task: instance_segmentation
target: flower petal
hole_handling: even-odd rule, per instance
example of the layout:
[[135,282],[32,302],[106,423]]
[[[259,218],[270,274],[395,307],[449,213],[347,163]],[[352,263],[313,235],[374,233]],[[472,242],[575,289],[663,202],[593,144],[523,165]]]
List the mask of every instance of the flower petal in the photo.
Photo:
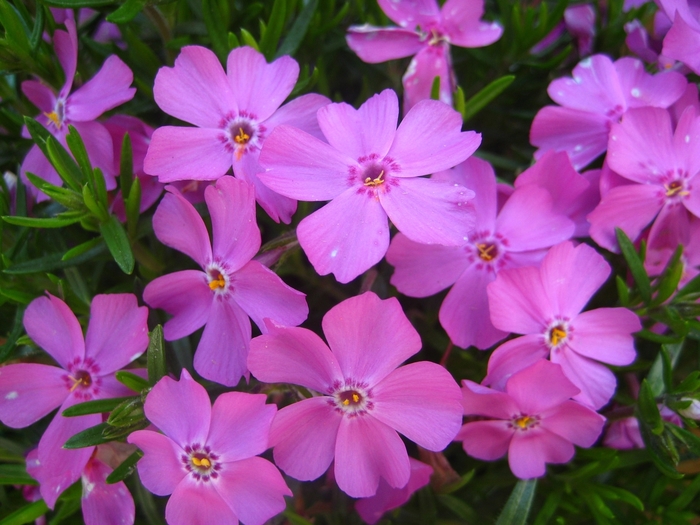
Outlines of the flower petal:
[[469,455],[481,460],[492,461],[500,458],[507,453],[514,431],[509,425],[508,421],[476,421],[466,423],[459,432],[454,440],[461,441],[464,451]]
[[239,525],[238,518],[230,507],[222,498],[212,483],[199,483],[188,477],[178,484],[169,499],[165,511],[166,522],[170,525],[208,525],[212,524],[223,525]]
[[338,430],[342,416],[332,405],[332,401],[325,397],[312,397],[280,409],[272,423],[270,434],[270,445],[274,447],[273,454],[276,465],[291,477],[303,481],[316,479],[328,469],[334,457]]
[[229,386],[236,386],[241,378],[249,373],[246,364],[251,336],[251,329],[250,320],[243,310],[230,297],[222,300],[214,300],[208,320],[194,358],[194,368],[204,378]]
[[548,414],[541,421],[541,426],[551,432],[560,436],[578,446],[583,447],[590,447],[598,440],[605,424],[605,418],[589,408],[574,401],[566,401],[557,408],[555,412]]
[[616,366],[630,365],[637,358],[632,334],[642,329],[639,317],[631,311],[624,308],[600,308],[579,314],[572,324],[573,328],[571,340],[566,342],[572,349],[583,356]]
[[412,28],[418,26],[424,27],[427,24],[435,21],[440,14],[438,3],[434,0],[413,0],[398,2],[391,0],[378,0],[378,4],[387,16],[393,21],[402,27],[408,27]]
[[65,370],[58,367],[31,363],[25,364],[21,363],[4,366],[0,368],[0,422],[12,428],[24,428],[37,421],[62,404],[68,396],[69,392],[68,382],[64,378],[67,374]]
[[563,438],[544,429],[538,429],[532,432],[516,432],[511,440],[508,459],[510,467],[514,475],[522,479],[529,479],[545,475],[545,463],[567,463],[573,456],[575,451],[573,445]]
[[296,98],[283,105],[271,116],[264,123],[264,124],[269,133],[278,125],[286,125],[293,126],[306,132],[319,139],[323,139],[323,135],[320,129],[317,117],[318,110],[331,103],[331,100],[321,94],[311,93]]
[[86,358],[93,358],[103,375],[115,371],[125,366],[145,352],[149,343],[148,327],[147,326],[148,308],[138,306],[136,298],[133,294],[103,294],[94,296],[91,305],[91,312],[90,321],[86,336]]
[[174,67],[162,67],[156,76],[154,87],[154,96],[157,104],[164,112],[186,122],[205,128],[218,128],[227,114],[237,109],[236,102],[225,73],[216,55],[209,49],[199,46],[184,46],[175,62]]
[[448,371],[435,363],[425,362],[417,362],[398,368],[386,377],[373,388],[374,407],[371,415],[422,447],[432,451],[441,451],[452,441],[461,427],[463,411],[461,391]]
[[465,416],[483,416],[489,418],[507,420],[520,413],[520,409],[511,396],[504,392],[486,387],[469,380],[462,380],[462,399],[463,411]]
[[330,309],[323,318],[322,327],[330,348],[336,357],[345,378],[365,383],[371,388],[388,375],[403,362],[418,352],[421,347],[420,337],[407,318],[396,298],[382,300],[371,291],[358,296],[352,297]]
[[350,26],[346,35],[346,41],[349,47],[366,63],[379,63],[411,56],[419,52],[426,45],[421,40],[420,34],[413,30],[395,27],[377,27],[366,24],[361,26]]
[[346,283],[352,280],[381,260],[387,251],[389,243],[389,229],[386,214],[380,203],[374,197],[361,193],[355,188],[349,188],[322,208],[303,219],[297,228],[297,236],[301,246],[317,273],[321,275],[333,274],[339,282]]
[[202,445],[206,443],[206,439],[209,432],[211,416],[211,404],[206,390],[191,377],[187,370],[183,369],[180,380],[176,381],[166,375],[150,391],[145,401],[144,408],[146,418],[182,448],[196,444]]
[[541,334],[531,334],[510,340],[498,347],[492,354],[488,363],[488,374],[481,383],[500,390],[505,388],[506,382],[512,375],[544,358],[550,353]]
[[433,173],[453,167],[467,159],[481,144],[481,135],[472,131],[462,132],[462,116],[445,103],[433,100],[423,100],[415,105],[407,114],[397,129],[395,138],[388,155],[400,165],[401,170],[395,175],[402,177],[414,177]]
[[56,101],[56,96],[52,90],[39,81],[32,80],[28,80],[21,83],[21,89],[24,95],[40,110],[45,113],[53,112]]
[[459,246],[468,242],[468,235],[475,227],[475,215],[471,201],[474,192],[456,184],[427,178],[398,178],[398,186],[389,186],[385,192],[379,192],[379,201],[394,225],[410,239],[420,243]]
[[192,204],[185,199],[179,192],[171,187],[167,187],[169,192],[164,196],[153,217],[153,228],[156,235],[162,243],[186,254],[194,260],[203,268],[212,260],[212,253],[209,235],[202,219]]
[[560,405],[567,400],[579,393],[579,389],[565,376],[560,366],[543,359],[541,359],[533,364],[512,375],[506,383],[506,391],[518,405],[522,413],[528,415],[536,415]]
[[495,327],[504,331],[522,334],[542,333],[546,324],[555,312],[550,304],[541,275],[537,268],[531,267],[522,268],[506,269],[499,272],[495,281],[487,285],[491,321]]
[[252,457],[247,459],[226,464],[220,478],[214,486],[222,498],[233,510],[240,521],[246,525],[262,525],[277,514],[283,511],[286,505],[284,496],[292,496],[292,492],[287,486],[280,472],[271,462],[259,457]]
[[410,475],[410,465],[404,443],[394,430],[371,416],[363,416],[351,418],[345,416],[340,424],[336,446],[334,472],[339,488],[352,497],[366,497],[376,494],[380,478],[384,478],[391,487],[402,488],[408,483]]
[[134,501],[123,481],[113,484],[106,484],[106,477],[112,473],[112,469],[97,459],[91,459],[83,470],[82,479],[82,490],[81,504],[83,516],[86,525],[120,525],[134,522],[135,516],[135,508]]
[[51,294],[47,294],[32,301],[25,311],[23,319],[26,332],[33,341],[53,357],[63,369],[68,369],[74,359],[83,360],[85,355],[85,347],[81,328],[74,314],[64,302]]
[[580,389],[581,393],[572,398],[577,401],[596,410],[604,406],[614,395],[617,383],[615,375],[604,365],[580,355],[565,346],[559,350],[552,352],[551,361],[560,365],[568,379]]
[[58,30],[54,31],[53,40],[54,50],[65,75],[65,82],[62,88],[59,96],[65,99],[71,89],[77,68],[77,60],[78,48],[77,33],[75,23],[72,19],[68,18],[63,22],[68,31]]
[[139,477],[143,485],[152,493],[159,496],[165,496],[171,494],[188,473],[184,467],[181,457],[186,455],[183,449],[170,438],[162,434],[148,430],[138,430],[130,434],[127,439],[128,442],[139,447],[144,454],[137,464]]
[[503,32],[502,26],[495,22],[480,21],[484,11],[484,2],[465,2],[461,0],[448,0],[442,7],[441,11],[443,19],[443,28],[449,39],[450,43],[457,46],[470,48],[487,46],[498,40]]
[[452,68],[449,44],[443,42],[437,45],[425,45],[414,57],[409,64],[408,68],[402,79],[404,90],[404,113],[408,113],[418,102],[431,99],[432,86],[437,76],[440,80],[439,101],[448,105],[452,106],[452,93],[455,89],[454,73]]
[[621,87],[630,108],[651,106],[656,107],[667,108],[679,99],[683,94],[687,86],[687,81],[684,75],[676,71],[665,71],[652,75],[646,72],[643,62],[637,58],[629,57],[624,57],[614,62],[614,66],[617,72]]
[[169,182],[183,180],[214,180],[224,175],[232,166],[232,154],[222,131],[217,129],[165,126],[155,130],[144,161],[144,170],[147,174],[158,176],[160,182]]
[[291,56],[283,56],[268,64],[261,53],[250,47],[245,46],[233,49],[229,54],[227,61],[227,78],[240,112],[246,111],[254,120],[262,121],[270,117],[289,95],[294,87],[299,75],[299,65]]

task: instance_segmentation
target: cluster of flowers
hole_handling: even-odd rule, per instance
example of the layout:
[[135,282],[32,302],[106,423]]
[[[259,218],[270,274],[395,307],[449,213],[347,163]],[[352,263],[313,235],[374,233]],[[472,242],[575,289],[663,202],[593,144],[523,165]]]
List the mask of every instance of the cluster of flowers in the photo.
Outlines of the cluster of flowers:
[[[594,248],[570,240],[590,236],[601,248],[617,251],[616,226],[634,240],[648,235],[648,270],[659,273],[678,244],[685,245],[686,280],[693,276],[700,202],[694,176],[700,171],[700,106],[696,89],[678,70],[649,75],[640,60],[593,55],[576,65],[571,78],[554,80],[547,91],[558,105],[543,108],[534,119],[530,140],[538,149],[534,165],[518,177],[514,188],[498,184],[490,164],[471,156],[481,143],[480,134],[462,131],[462,118],[448,105],[454,86],[448,45],[490,45],[502,35],[499,25],[481,21],[484,5],[460,1],[378,2],[399,28],[351,27],[347,43],[365,60],[376,62],[416,54],[405,77],[405,115],[399,125],[399,98],[389,89],[372,97],[357,109],[312,93],[283,104],[298,81],[299,65],[288,55],[268,64],[258,51],[244,46],[229,53],[225,71],[212,51],[195,45],[183,48],[173,66],[160,69],[154,85],[155,102],[166,113],[193,126],[166,126],[153,130],[134,118],[117,116],[100,123],[96,118],[134,96],[131,71],[118,57],[109,57],[97,75],[71,94],[77,59],[76,28],[70,17],[52,39],[67,80],[58,95],[38,81],[25,81],[22,92],[44,113],[39,119],[62,144],[70,123],[82,134],[91,163],[103,170],[107,189],[114,189],[120,140],[127,131],[135,144],[134,171],[153,190],[141,207],[152,206],[169,183],[153,217],[154,234],[162,243],[191,257],[202,270],[185,270],[158,277],[145,286],[143,301],[172,315],[163,329],[167,340],[183,338],[204,327],[193,365],[201,377],[234,388],[242,378],[303,386],[316,394],[279,410],[260,394],[225,392],[211,405],[207,392],[184,369],[179,381],[165,377],[146,396],[145,415],[155,428],[133,432],[127,441],[144,451],[137,468],[143,484],[155,495],[171,495],[165,514],[169,524],[202,522],[260,524],[283,510],[290,491],[278,469],[298,480],[316,480],[333,465],[333,477],[343,492],[360,499],[356,509],[370,524],[428,482],[432,468],[410,458],[399,434],[428,450],[441,451],[456,438],[473,457],[491,461],[507,454],[512,472],[521,479],[544,476],[546,463],[567,463],[578,446],[591,447],[602,433],[606,418],[597,413],[614,395],[617,379],[605,365],[629,365],[636,358],[632,334],[642,328],[638,316],[624,308],[583,309],[611,274],[610,266]],[[101,415],[66,418],[59,412],[79,402],[132,394],[113,375],[142,354],[148,345],[147,308],[138,306],[135,295],[96,295],[85,340],[76,318],[63,301],[50,295],[33,300],[23,317],[27,334],[61,366],[13,364],[0,368],[0,420],[9,427],[24,428],[61,406],[27,463],[49,508],[69,485],[82,478],[85,522],[97,525],[104,508],[133,523],[135,507],[123,483],[106,485],[105,477],[126,451],[109,445],[73,450],[61,449],[67,438],[102,421]],[[255,202],[276,222],[290,223],[298,200],[330,202],[301,220],[296,232],[300,245],[317,272],[347,284],[384,258],[395,268],[391,283],[404,295],[423,298],[449,288],[438,317],[455,346],[487,349],[516,333],[492,352],[482,384],[465,380],[461,389],[444,367],[426,361],[400,365],[420,351],[421,341],[395,298],[383,300],[370,292],[339,303],[322,318],[326,341],[300,325],[309,315],[305,298],[254,257],[261,247]],[[35,145],[21,168],[58,184],[60,178]],[[693,25],[676,5],[668,42],[686,39]],[[211,219],[212,239],[193,203],[204,200]],[[428,100],[434,77],[441,77],[441,101]],[[605,151],[603,169],[578,173]],[[275,465],[257,455],[272,447]],[[252,339],[251,319],[263,334]],[[400,232],[390,239],[389,220]],[[663,54],[690,64],[670,50]]]

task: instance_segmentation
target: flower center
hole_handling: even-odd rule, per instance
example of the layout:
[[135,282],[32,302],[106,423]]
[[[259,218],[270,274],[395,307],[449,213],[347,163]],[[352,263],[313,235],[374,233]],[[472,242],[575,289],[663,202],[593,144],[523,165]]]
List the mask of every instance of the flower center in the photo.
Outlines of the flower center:
[[345,386],[338,385],[329,402],[334,408],[342,413],[352,417],[362,414],[373,408],[372,396],[371,391],[367,390],[365,385],[354,384],[352,381],[348,381]]
[[520,429],[521,430],[527,430],[531,428],[539,425],[539,417],[533,416],[521,415],[513,418],[511,422],[512,426]]
[[363,182],[364,186],[372,187],[377,186],[384,184],[385,180],[384,181],[385,171],[381,165],[375,164],[371,164],[366,167],[363,174],[364,176]]
[[682,180],[676,180],[664,185],[666,192],[666,197],[683,197],[688,195],[689,193],[685,188]]
[[208,482],[209,480],[218,478],[222,465],[219,461],[219,456],[211,451],[210,447],[197,444],[185,446],[185,453],[181,457],[181,461],[184,467],[192,476],[195,480],[199,481]]
[[221,126],[225,131],[225,135],[223,139],[226,144],[227,149],[234,153],[235,159],[240,160],[245,152],[261,148],[265,127],[256,121],[256,116],[243,111],[238,114],[230,114],[222,121]]
[[230,278],[225,270],[215,263],[214,263],[206,269],[209,289],[218,294],[223,294],[227,293],[230,287]]
[[566,322],[561,320],[552,323],[545,333],[546,342],[551,349],[555,349],[559,347],[570,338],[571,329]]
[[70,389],[71,392],[79,387],[84,388],[90,387],[92,384],[92,379],[90,375],[87,371],[81,369],[76,372],[68,378],[73,382],[73,384]]
[[43,114],[54,124],[57,129],[61,128],[64,120],[65,114],[65,105],[63,100],[57,100],[56,105],[53,112]]
[[483,242],[481,243],[477,243],[476,246],[478,253],[479,258],[486,262],[490,262],[499,255],[497,246],[492,242]]

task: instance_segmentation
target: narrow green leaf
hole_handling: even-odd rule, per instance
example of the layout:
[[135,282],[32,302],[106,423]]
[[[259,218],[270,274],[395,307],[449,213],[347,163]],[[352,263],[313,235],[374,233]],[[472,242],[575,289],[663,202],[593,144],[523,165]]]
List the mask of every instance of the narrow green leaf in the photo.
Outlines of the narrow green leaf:
[[25,307],[21,306],[15,310],[15,317],[12,325],[12,329],[8,335],[7,339],[3,345],[0,345],[0,363],[3,363],[8,360],[11,356],[12,351],[21,335],[24,333],[23,318]]
[[658,334],[646,329],[644,329],[634,334],[638,337],[651,341],[662,344],[673,344],[678,343],[683,340],[683,336],[668,335]]
[[107,16],[106,21],[117,24],[124,24],[129,22],[144,8],[147,3],[147,0],[126,0],[119,8]]
[[458,480],[443,487],[440,491],[440,493],[449,494],[454,492],[460,489],[470,482],[474,476],[476,471],[473,469],[466,473]]
[[674,299],[674,302],[689,295],[696,294],[700,293],[700,274],[690,281],[683,286],[677,293]]
[[109,213],[106,208],[97,200],[89,183],[86,183],[83,187],[82,191],[83,201],[88,210],[101,222],[109,220]]
[[560,491],[556,491],[549,494],[544,504],[537,515],[533,525],[546,525],[554,514],[559,506],[562,498],[562,494]]
[[47,513],[49,509],[43,500],[39,500],[25,506],[10,514],[0,521],[0,525],[22,525],[33,522],[38,518]]
[[83,254],[92,249],[103,244],[103,240],[100,236],[80,244],[69,250],[65,253],[61,259],[62,261],[66,261]]
[[80,168],[85,179],[89,178],[93,168],[89,159],[88,154],[83,141],[78,132],[72,125],[68,125],[69,132],[66,136],[66,142],[75,160]]
[[26,172],[27,177],[33,185],[52,199],[70,210],[77,210],[86,211],[82,195],[70,189],[64,188],[51,184],[32,173]]
[[435,76],[433,80],[431,87],[431,91],[430,98],[433,100],[440,100],[440,94],[441,80],[439,76]]
[[232,32],[228,32],[228,43],[229,49],[234,49],[241,46],[237,36]]
[[663,303],[672,296],[677,289],[681,278],[683,274],[683,262],[680,260],[683,253],[683,246],[679,245],[660,277],[658,281],[656,294],[652,302],[652,306],[659,305]]
[[122,194],[122,198],[126,200],[130,193],[132,181],[134,180],[133,165],[133,154],[132,145],[129,133],[125,133],[122,143],[120,158],[120,176],[119,174],[120,187]]
[[102,209],[108,210],[110,206],[106,188],[106,182],[103,174],[100,168],[94,168],[89,179],[90,182],[93,188],[95,198]]
[[251,47],[260,52],[259,46],[252,34],[245,29],[241,27],[241,37],[243,44]]
[[46,144],[47,140],[51,135],[45,127],[33,118],[26,116],[24,118],[24,122],[34,143],[38,146],[47,158],[49,157],[48,150]]
[[674,435],[677,439],[685,445],[691,453],[697,457],[700,457],[700,437],[687,430],[668,422],[666,422],[665,426],[670,433]]
[[515,486],[507,502],[505,507],[499,516],[495,525],[525,525],[529,514],[534,497],[537,482],[536,478],[531,480],[520,480]]
[[111,215],[107,221],[100,224],[100,230],[112,255],[122,271],[127,274],[131,274],[134,268],[135,260],[128,239],[123,227],[119,222],[115,216]]
[[69,438],[63,446],[64,449],[76,449],[99,445],[111,441],[111,439],[106,439],[102,433],[110,427],[107,423],[101,423],[97,425],[80,432]]
[[260,46],[260,50],[270,62],[275,56],[278,45],[286,20],[286,0],[275,0],[271,12],[265,31],[261,35]]
[[677,471],[675,463],[670,458],[670,452],[662,439],[651,431],[651,427],[644,421],[640,419],[639,424],[640,433],[645,444],[645,448],[653,462],[661,472],[667,476],[678,480],[684,476]]
[[226,63],[227,58],[229,51],[227,33],[227,19],[221,11],[219,2],[216,0],[202,0],[202,14],[205,25],[212,44],[213,49],[221,62]]
[[4,273],[16,275],[54,271],[58,269],[71,267],[86,262],[102,252],[104,247],[98,246],[80,255],[68,260],[62,261],[63,253],[53,253],[39,258],[12,264],[12,265],[4,270]]
[[30,50],[30,44],[27,35],[27,29],[15,7],[5,0],[0,3],[0,22],[5,30],[4,38],[11,46],[14,52],[26,57]]
[[463,115],[465,112],[466,104],[464,90],[458,85],[454,97],[454,107],[456,111]]
[[38,482],[26,472],[26,467],[24,463],[16,463],[12,464],[0,464],[0,485],[38,485]]
[[112,398],[89,401],[77,404],[67,408],[61,413],[65,417],[72,417],[90,414],[103,413],[109,412],[126,400],[133,399],[130,397],[121,397],[117,398]]
[[641,297],[645,304],[649,304],[651,297],[651,287],[649,278],[643,266],[643,261],[637,253],[630,239],[620,228],[615,228],[618,243],[632,275],[640,292]]
[[613,500],[620,500],[626,502],[641,512],[644,512],[644,504],[636,495],[624,489],[607,485],[599,484],[595,485],[595,487],[598,492],[603,498]]
[[653,433],[658,435],[662,433],[664,426],[657,404],[656,400],[648,381],[645,378],[642,382],[640,389],[637,403],[642,421],[648,425]]
[[489,103],[505,90],[515,79],[515,75],[507,75],[495,80],[486,86],[476,94],[469,99],[465,104],[465,111],[461,114],[465,122],[474,116]]
[[616,284],[620,303],[623,307],[627,307],[629,304],[629,290],[624,280],[621,276],[617,275],[615,279],[616,279]]
[[138,222],[140,214],[141,198],[141,187],[139,178],[135,178],[132,183],[128,197],[125,201],[125,210],[127,221],[127,227],[128,235],[132,238],[136,238]]
[[84,180],[82,172],[76,163],[65,149],[53,136],[49,136],[46,143],[49,159],[61,178],[67,186],[75,191],[81,191],[81,187]]
[[127,371],[118,371],[115,375],[117,380],[135,392],[140,392],[145,389],[147,389],[151,386],[147,380],[137,375]]
[[105,439],[111,441],[124,439],[133,432],[139,430],[146,428],[150,424],[144,417],[131,425],[117,427],[109,425],[107,429],[105,429],[104,434]]
[[466,503],[461,499],[451,495],[445,494],[438,494],[436,500],[453,512],[454,514],[467,522],[471,522],[475,516],[475,511]]
[[666,392],[671,392],[673,389],[673,382],[672,378],[673,372],[673,367],[669,353],[664,344],[661,346],[660,353],[662,360],[663,381]]
[[37,4],[36,11],[36,16],[33,29],[29,39],[30,43],[30,47],[31,51],[36,52],[38,47],[42,40],[41,38],[44,30],[45,18],[45,10],[43,6]]
[[165,358],[165,354],[163,333],[163,329],[161,325],[157,325],[150,334],[150,339],[147,354],[147,363],[149,383],[154,385],[163,377],[167,374],[167,367]]
[[3,216],[2,219],[6,222],[18,226],[37,228],[61,228],[78,222],[85,216],[81,214],[77,216],[66,218],[61,218],[61,215],[54,218],[39,218],[29,217]]
[[144,405],[141,396],[135,396],[137,397],[128,398],[113,409],[108,418],[107,421],[111,426],[119,427],[130,426],[144,419],[145,419],[143,407]]
[[35,295],[17,290],[4,289],[0,288],[0,296],[19,304],[28,305],[35,297]]
[[136,464],[143,455],[143,451],[137,450],[128,457],[107,476],[106,481],[107,484],[113,484],[124,480],[134,471]]
[[696,500],[698,492],[700,492],[700,476],[696,476],[693,480],[673,502],[669,506],[670,509],[678,511],[685,509],[689,504]]
[[674,393],[681,393],[696,392],[700,387],[700,371],[694,371],[689,375],[674,389]]
[[290,30],[281,45],[275,57],[280,57],[286,55],[294,55],[306,34],[313,16],[318,6],[318,0],[310,0],[303,8],[294,22]]
[[[654,397],[660,396],[666,391],[666,387],[664,377],[664,359],[663,354],[659,353],[651,367],[646,379]],[[659,341],[664,345],[664,349],[670,361],[670,365],[673,370],[679,358],[683,347],[683,342],[669,343],[665,341]]]

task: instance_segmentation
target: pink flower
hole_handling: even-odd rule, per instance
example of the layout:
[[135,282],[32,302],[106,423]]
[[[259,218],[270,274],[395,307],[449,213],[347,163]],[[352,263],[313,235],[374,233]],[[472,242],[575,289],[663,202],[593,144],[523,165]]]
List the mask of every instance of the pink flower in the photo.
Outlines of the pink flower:
[[256,199],[273,220],[289,223],[297,203],[273,192],[258,180],[257,175],[262,170],[257,163],[260,150],[266,138],[278,124],[288,124],[296,126],[311,134],[319,135],[315,111],[331,102],[326,97],[315,94],[304,95],[279,108],[295,86],[299,71],[298,63],[289,56],[281,57],[269,65],[262,54],[249,47],[243,47],[232,50],[228,57],[226,73],[213,52],[201,46],[185,46],[172,67],[162,67],[155,78],[154,95],[157,104],[166,113],[198,127],[183,127],[165,126],[156,130],[144,162],[145,173],[158,176],[161,183],[192,179],[203,180],[215,180],[226,174],[232,166],[235,177],[255,185]]
[[206,390],[192,379],[184,368],[179,382],[166,376],[158,382],[147,396],[144,407],[146,416],[163,434],[149,430],[135,431],[128,438],[128,442],[137,445],[145,454],[137,465],[140,479],[147,489],[158,496],[171,495],[166,507],[165,516],[169,525],[187,525],[198,523],[237,525],[239,521],[247,525],[261,525],[285,508],[284,496],[292,495],[279,472],[271,462],[257,456],[267,449],[270,425],[277,410],[276,406],[265,404],[266,395],[235,392],[220,394],[212,407]]
[[[52,89],[37,81],[29,80],[22,83],[22,91],[29,100],[44,113],[38,119],[57,139],[63,146],[67,147],[65,139],[69,125],[73,125],[79,133],[85,144],[90,160],[94,167],[99,167],[105,176],[107,189],[113,189],[116,185],[114,178],[115,171],[111,137],[103,125],[95,121],[103,113],[133,98],[137,89],[129,87],[133,80],[133,74],[127,65],[115,55],[109,57],[94,77],[72,93],[71,92],[77,65],[77,34],[74,21],[68,17],[64,22],[68,32],[56,30],[54,34],[54,47],[66,77],[65,83],[57,96]],[[56,185],[62,185],[61,179],[36,144],[26,156],[21,167],[21,175],[27,184],[26,173],[30,172]],[[39,200],[47,198],[43,196]]]
[[548,87],[548,95],[561,106],[546,106],[536,114],[530,133],[530,142],[539,148],[535,154],[537,159],[548,150],[567,151],[575,168],[579,169],[587,165],[607,149],[610,126],[620,118],[628,109],[649,106],[667,108],[684,93],[687,83],[683,75],[672,71],[651,75],[645,72],[643,63],[639,60],[627,57],[612,62],[606,55],[593,55],[583,60],[574,68],[572,78],[555,79]]
[[464,415],[485,417],[489,420],[466,422],[455,439],[462,442],[465,452],[476,458],[489,461],[497,459],[508,453],[509,466],[514,475],[522,479],[539,477],[545,475],[545,464],[550,463],[559,464],[569,462],[575,453],[574,445],[587,448],[593,445],[601,434],[606,419],[589,408],[569,399],[579,391],[566,377],[559,366],[544,360],[540,360],[511,376],[506,383],[504,392],[487,388],[468,380],[462,381]]
[[[420,244],[410,240],[403,233],[395,236],[387,253],[387,261],[396,267],[391,282],[400,292],[413,297],[426,297],[452,285],[440,309],[439,319],[453,342],[462,349],[472,345],[485,350],[508,334],[495,328],[490,320],[486,287],[502,269],[538,264],[545,255],[544,249],[571,237],[575,225],[562,214],[553,211],[553,200],[547,191],[534,185],[516,190],[509,198],[499,212],[497,208],[497,186],[494,172],[488,162],[472,157],[452,170],[437,174],[432,178],[465,186],[475,192],[476,226],[466,246],[458,247]],[[524,177],[542,163],[549,164],[548,159],[544,158],[519,177]],[[567,189],[576,195],[578,191],[575,185],[567,184]],[[586,180],[580,180],[579,186],[587,186]],[[566,172],[557,171],[562,177]]]
[[[133,498],[123,481],[113,484],[107,484],[106,478],[128,455],[125,449],[133,449],[134,447],[120,443],[113,442],[108,444],[91,447],[92,455],[84,466],[80,477],[82,484],[81,506],[85,525],[105,525],[105,515],[110,517],[110,523],[129,525],[134,523],[135,509]],[[39,461],[36,449],[27,456],[27,472],[42,483],[45,476],[45,466]]]
[[468,158],[480,144],[481,137],[473,131],[461,132],[462,120],[459,114],[444,103],[430,100],[421,101],[406,116],[397,130],[398,100],[394,91],[386,90],[368,99],[357,111],[347,103],[331,104],[318,111],[318,120],[328,144],[300,130],[287,126],[278,126],[267,140],[260,159],[267,172],[259,174],[263,183],[283,195],[299,200],[332,202],[302,220],[297,229],[299,242],[317,272],[322,275],[333,273],[338,281],[347,283],[382,259],[389,245],[388,219],[411,240],[428,244],[460,245],[465,243],[474,223],[474,216],[470,201],[474,192],[452,183],[418,177],[450,168]]
[[446,370],[435,363],[418,362],[396,367],[419,351],[421,344],[419,335],[409,322],[395,298],[380,300],[374,293],[369,292],[346,300],[334,307],[324,316],[322,324],[329,346],[311,331],[301,328],[280,327],[270,323],[268,334],[253,338],[248,364],[253,375],[261,381],[272,383],[280,382],[301,385],[320,394],[281,409],[273,422],[270,439],[276,464],[289,475],[300,480],[312,480],[323,474],[334,459],[334,475],[339,487],[352,497],[368,497],[376,494],[381,478],[392,488],[404,488],[410,479],[410,465],[405,446],[398,433],[428,450],[437,451],[444,449],[454,437],[461,423],[460,389]]
[[506,342],[495,350],[488,363],[488,374],[483,383],[501,389],[508,378],[520,370],[549,355],[551,360],[561,366],[565,375],[580,391],[573,399],[597,409],[607,403],[615,391],[616,381],[614,374],[601,363],[606,363],[619,366],[630,364],[636,357],[632,334],[642,328],[639,318],[632,312],[624,308],[601,308],[581,313],[585,305],[610,274],[610,266],[594,249],[584,244],[575,247],[571,242],[564,242],[550,249],[539,269],[530,267],[502,271],[487,289],[492,322],[498,329],[526,335]]
[[682,62],[698,75],[700,71],[700,19],[698,15],[696,2],[692,2],[688,0],[658,0],[656,2],[673,24],[663,40],[663,55]]
[[415,55],[403,79],[404,93],[404,112],[408,112],[419,101],[429,99],[434,78],[440,76],[440,100],[448,104],[452,104],[452,93],[456,89],[449,48],[451,44],[466,48],[482,47],[491,44],[499,39],[503,31],[502,27],[494,22],[485,22],[481,20],[484,10],[484,0],[449,0],[440,8],[435,0],[408,1],[378,0],[379,5],[389,18],[401,27],[380,28],[368,25],[349,27],[346,39],[349,46],[365,62],[376,63]]
[[372,525],[378,522],[384,513],[399,507],[408,502],[414,492],[427,485],[433,472],[432,467],[413,458],[409,458],[411,470],[410,479],[406,486],[399,489],[389,486],[384,479],[380,480],[376,495],[366,498],[362,498],[355,503],[355,508],[358,513],[365,522]]
[[90,400],[133,395],[131,391],[116,380],[114,373],[141,355],[148,347],[147,308],[137,306],[136,297],[131,294],[96,295],[92,301],[90,322],[85,340],[77,319],[64,302],[50,295],[32,300],[24,315],[24,323],[28,336],[57,361],[60,367],[32,363],[8,365],[0,368],[0,421],[11,428],[23,428],[33,423],[60,406],[59,412],[49,425],[38,444],[38,458],[42,466],[41,493],[48,506],[52,508],[61,492],[79,479],[95,447],[68,450],[62,448],[66,440],[77,433],[102,422],[101,414],[95,414],[68,418],[61,415],[62,411],[75,404]]
[[154,231],[160,241],[194,259],[203,270],[183,270],[160,277],[146,285],[143,300],[153,308],[161,308],[174,316],[164,324],[164,335],[167,340],[175,340],[188,335],[205,325],[194,361],[194,367],[204,378],[234,387],[247,372],[246,362],[251,336],[250,316],[264,333],[263,318],[270,318],[282,324],[297,325],[306,319],[308,312],[304,294],[289,287],[272,271],[252,259],[260,247],[261,239],[255,218],[254,187],[248,183],[229,177],[222,177],[215,185],[206,188],[205,197],[212,221],[213,248],[204,222],[193,206],[172,186],[165,187],[169,192],[160,203],[153,218]]
[[665,231],[689,231],[689,212],[696,217],[700,217],[700,194],[697,175],[700,170],[700,116],[696,116],[695,107],[689,106],[683,113],[674,130],[669,112],[663,109],[645,108],[629,111],[619,124],[613,124],[607,161],[613,171],[636,184],[615,187],[605,194],[599,206],[589,215],[591,237],[601,246],[614,251],[618,250],[614,227],[620,227],[632,240],[636,240],[644,227],[653,221],[649,242],[652,247],[657,246],[657,238]]
[[[605,434],[603,441],[603,446],[615,449],[622,450],[637,448],[645,448],[644,442],[640,431],[638,418],[634,417],[625,417],[611,422]],[[662,404],[658,406],[662,419],[678,426],[682,426],[682,420],[678,414]]]

